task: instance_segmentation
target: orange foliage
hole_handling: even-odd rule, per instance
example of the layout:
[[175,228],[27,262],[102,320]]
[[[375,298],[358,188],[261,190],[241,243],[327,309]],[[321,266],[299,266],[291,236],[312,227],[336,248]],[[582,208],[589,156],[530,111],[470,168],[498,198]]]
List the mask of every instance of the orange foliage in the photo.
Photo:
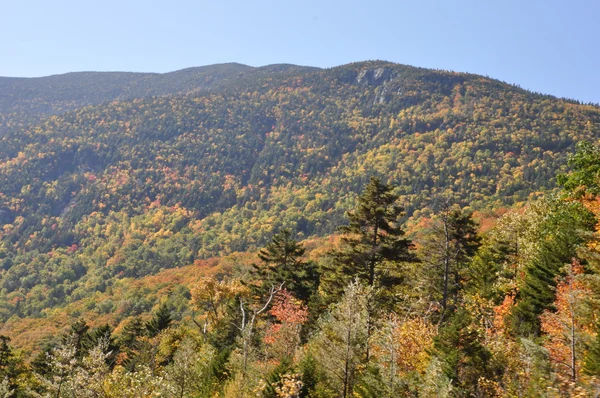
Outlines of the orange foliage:
[[299,335],[301,327],[308,319],[308,312],[305,305],[301,301],[296,299],[291,293],[284,289],[275,296],[273,306],[269,312],[274,316],[279,323],[272,324],[267,330],[263,341],[269,346],[270,355],[276,358],[289,357],[293,356],[294,352],[300,341]]
[[541,327],[547,338],[545,346],[549,353],[551,362],[558,378],[565,385],[580,379],[581,373],[582,343],[593,335],[593,321],[582,315],[582,305],[592,293],[591,289],[578,276],[583,274],[584,270],[580,263],[574,259],[568,269],[568,273],[558,284],[556,289],[555,312],[545,311],[541,316]]

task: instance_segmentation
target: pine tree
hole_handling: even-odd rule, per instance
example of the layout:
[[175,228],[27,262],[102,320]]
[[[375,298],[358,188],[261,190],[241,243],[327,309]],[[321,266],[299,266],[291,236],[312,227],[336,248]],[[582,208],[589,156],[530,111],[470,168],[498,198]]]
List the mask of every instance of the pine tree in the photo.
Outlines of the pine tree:
[[90,339],[89,331],[89,327],[84,319],[80,319],[71,325],[69,333],[63,337],[63,343],[70,342],[75,348],[77,357],[79,358],[83,357],[92,346]]
[[[19,358],[15,356],[15,354],[12,348],[9,344],[10,338],[0,334],[0,378],[7,389],[13,392],[17,391],[19,387],[17,383],[17,378],[24,372],[23,365],[19,362]],[[15,396],[12,393],[4,396],[9,397]]]
[[139,338],[145,335],[147,331],[144,324],[138,316],[126,324],[121,335],[120,335],[118,340],[121,352],[125,353],[125,357],[123,364],[127,369],[131,371],[135,370],[137,363],[136,359],[142,346]]
[[119,346],[115,342],[112,336],[112,328],[107,324],[94,328],[89,334],[90,348],[101,346],[106,350],[103,354],[105,355],[108,367],[109,365],[112,368],[115,364],[116,359],[119,353]]

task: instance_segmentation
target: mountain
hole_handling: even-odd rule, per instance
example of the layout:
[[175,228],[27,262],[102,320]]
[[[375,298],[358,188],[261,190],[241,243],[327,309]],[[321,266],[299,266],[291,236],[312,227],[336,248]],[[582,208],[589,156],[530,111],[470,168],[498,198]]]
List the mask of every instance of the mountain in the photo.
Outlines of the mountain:
[[[539,94],[478,75],[426,69],[373,60],[326,69],[277,64],[259,68],[230,64],[193,68],[166,74],[120,73],[79,73],[31,79],[0,78],[0,319],[47,316],[53,309],[110,289],[122,278],[140,278],[206,258],[254,249],[266,243],[275,231],[288,226],[301,238],[331,234],[344,222],[344,213],[356,204],[356,195],[373,175],[395,185],[412,220],[430,214],[441,194],[471,209],[492,209],[511,206],[556,187],[555,175],[563,170],[576,142],[600,138],[600,107]],[[142,310],[130,309],[123,317]]]
[[37,78],[16,78],[0,77],[0,135],[7,129],[41,120],[45,116],[59,114],[82,107],[100,104],[118,100],[128,100],[151,96],[160,96],[186,93],[230,85],[238,85],[245,78],[258,79],[272,74],[293,71],[313,70],[317,68],[302,67],[291,65],[274,65],[258,68],[234,63],[189,68],[165,74],[118,72],[80,72]]

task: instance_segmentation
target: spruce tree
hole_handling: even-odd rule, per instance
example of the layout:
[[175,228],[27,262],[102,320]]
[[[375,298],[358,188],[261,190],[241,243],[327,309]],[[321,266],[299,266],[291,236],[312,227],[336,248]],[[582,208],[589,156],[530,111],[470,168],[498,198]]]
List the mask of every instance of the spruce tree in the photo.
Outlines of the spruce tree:
[[138,356],[143,346],[139,339],[141,337],[147,335],[147,330],[144,324],[138,316],[126,324],[119,339],[120,350],[126,354],[123,364],[127,370],[134,371],[138,364]]
[[482,377],[492,379],[494,372],[491,366],[491,354],[480,342],[480,337],[476,328],[471,327],[472,317],[466,309],[462,308],[457,310],[440,330],[438,335],[434,339],[434,354],[441,361],[443,372],[453,383],[459,389],[459,393],[465,396],[476,396],[478,382]]
[[90,349],[102,346],[104,351],[103,352],[106,356],[105,360],[107,365],[112,368],[115,364],[116,359],[119,353],[119,346],[115,342],[112,336],[112,328],[107,324],[94,328],[89,334],[89,341]]
[[[597,333],[596,337],[590,345],[590,347],[584,360],[583,370],[587,375],[599,377],[600,375],[600,333]],[[600,325],[597,325],[596,329],[600,332]]]
[[15,356],[12,348],[9,344],[10,338],[0,334],[0,381],[5,379],[8,384],[8,388],[14,392],[18,389],[17,379],[21,373],[23,373],[22,363],[20,363],[19,358]]
[[319,274],[314,263],[305,261],[302,258],[306,250],[292,236],[292,232],[288,229],[284,229],[272,237],[272,241],[259,251],[258,256],[265,264],[262,266],[254,266],[256,277],[262,281],[260,291],[263,295],[272,285],[279,285],[285,281],[285,287],[289,291],[297,298],[307,302],[316,291],[319,284]]
[[551,309],[555,298],[555,290],[557,283],[557,277],[562,275],[564,265],[569,264],[577,255],[577,249],[589,238],[589,234],[595,227],[594,215],[577,202],[551,201],[548,208],[546,218],[541,231],[541,239],[537,253],[531,259],[525,268],[524,276],[520,284],[516,299],[516,304],[509,318],[509,323],[513,331],[522,336],[540,335],[540,316],[544,310]]
[[84,319],[80,319],[73,323],[70,328],[70,331],[67,335],[63,336],[63,343],[69,343],[73,344],[76,350],[76,356],[81,359],[88,352],[91,347],[89,331],[89,327]]
[[471,260],[476,253],[480,245],[480,239],[477,233],[477,225],[472,218],[472,214],[464,211],[456,206],[445,204],[440,212],[435,218],[429,233],[422,243],[422,256],[426,265],[424,278],[427,282],[431,298],[440,308],[440,320],[443,320],[458,306]]
[[331,264],[325,267],[327,277],[325,289],[331,300],[340,296],[344,288],[355,278],[374,288],[391,288],[402,282],[399,264],[402,261],[417,261],[412,251],[413,246],[411,240],[404,238],[405,233],[400,226],[400,218],[404,215],[403,208],[398,205],[398,195],[393,193],[394,186],[383,184],[379,178],[372,177],[364,192],[360,195],[357,209],[348,213],[349,224],[340,228],[340,232],[344,233],[341,248],[331,253]]
[[152,318],[146,324],[146,328],[150,337],[153,337],[157,335],[162,331],[166,329],[170,326],[172,321],[171,312],[168,305],[166,303],[162,303]]

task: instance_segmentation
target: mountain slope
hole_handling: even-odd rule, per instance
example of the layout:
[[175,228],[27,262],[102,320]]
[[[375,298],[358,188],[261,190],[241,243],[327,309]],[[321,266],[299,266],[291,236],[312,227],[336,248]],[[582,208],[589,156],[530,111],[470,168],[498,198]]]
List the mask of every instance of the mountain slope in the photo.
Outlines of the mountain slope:
[[299,73],[316,69],[289,65],[255,68],[241,64],[232,63],[190,68],[164,74],[120,72],[78,72],[38,78],[16,78],[0,77],[0,136],[6,130],[26,124],[32,124],[46,116],[58,114],[86,106],[95,105],[117,100],[125,100],[145,97],[178,94],[210,89],[233,84],[247,75],[254,79],[293,71]]
[[[383,62],[362,62],[324,70],[284,65],[254,68],[228,64],[164,75],[122,75],[123,82],[97,95],[102,105],[80,107],[93,86],[73,89],[68,99],[34,94],[31,101],[54,103],[51,113],[59,112],[71,100],[75,109],[23,129],[8,129],[0,141],[0,318],[42,316],[50,309],[109,288],[118,277],[141,277],[169,268],[187,265],[198,259],[262,246],[278,228],[291,227],[301,237],[333,233],[371,174],[396,185],[411,217],[428,214],[441,193],[461,204],[479,208],[510,206],[537,192],[555,188],[554,175],[563,168],[575,143],[583,139],[597,140],[600,135],[600,108],[536,94],[481,76],[423,69]],[[61,78],[92,81],[87,75]]]

